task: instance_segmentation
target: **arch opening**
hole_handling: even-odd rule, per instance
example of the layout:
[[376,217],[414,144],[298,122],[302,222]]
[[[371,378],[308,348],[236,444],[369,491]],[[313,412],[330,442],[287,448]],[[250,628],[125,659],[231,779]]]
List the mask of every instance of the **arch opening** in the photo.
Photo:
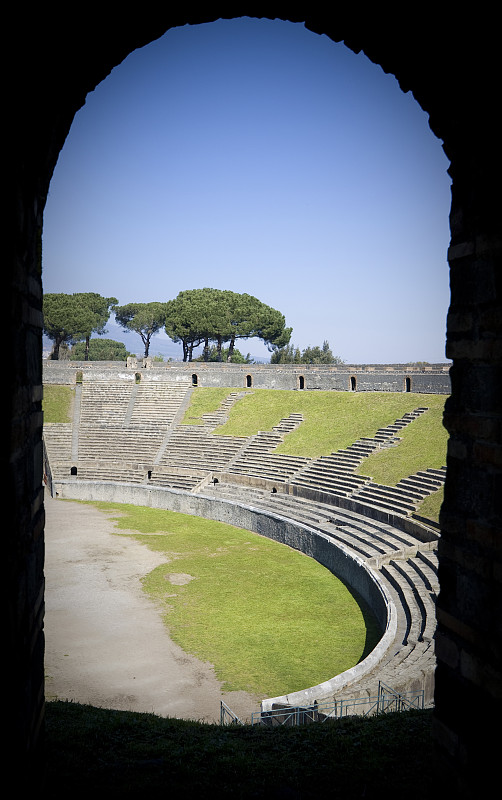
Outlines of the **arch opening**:
[[[357,389],[357,380],[355,375],[350,377],[350,390],[356,393]],[[245,377],[245,384],[246,388],[251,388],[253,385],[253,378],[251,374],[247,374]],[[298,386],[301,390],[305,388],[305,378],[303,375],[298,377]],[[198,386],[198,377],[196,373],[192,373],[192,386]],[[136,383],[139,383],[141,379],[141,373],[136,373],[135,377]]]
[[[497,74],[495,62],[491,57],[485,55],[490,49],[485,40],[489,33],[485,18],[483,24],[483,48],[475,51],[481,58],[472,57],[466,67],[465,42],[470,41],[471,47],[476,49],[476,37],[459,16],[452,16],[447,22],[453,26],[453,33],[437,20],[425,19],[425,24],[430,25],[432,33],[431,46],[437,58],[432,69],[437,69],[441,80],[435,80],[436,76],[429,68],[421,69],[414,61],[414,49],[405,52],[405,48],[388,47],[385,28],[380,28],[377,16],[366,24],[375,28],[365,27],[365,20],[352,20],[349,14],[334,29],[332,20],[326,18],[325,25],[321,14],[315,27],[318,31],[339,40],[354,41],[365,51],[372,53],[375,61],[382,64],[388,72],[399,73],[403,86],[408,86],[416,95],[425,98],[425,103],[433,114],[435,130],[445,139],[445,150],[452,154],[452,172],[455,176],[455,195],[452,216],[454,231],[453,239],[455,245],[462,244],[463,256],[460,273],[452,286],[453,308],[461,307],[467,295],[466,284],[470,281],[472,286],[479,271],[479,261],[469,255],[469,248],[476,252],[476,242],[484,241],[483,262],[483,271],[495,279],[496,257],[494,245],[493,207],[482,196],[492,197],[492,167],[498,165],[497,150],[489,133],[496,128],[491,99],[496,95],[496,88],[489,75]],[[52,149],[33,155],[33,173],[44,185],[38,194],[26,180],[19,188],[20,206],[22,197],[23,211],[33,231],[28,234],[28,225],[20,224],[27,247],[24,263],[27,274],[39,290],[39,274],[34,272],[34,266],[37,262],[33,230],[41,227],[41,211],[43,207],[51,170],[57,157],[58,146],[66,132],[49,124],[46,115],[37,120],[41,133],[38,141],[53,141]],[[453,390],[456,411],[467,411],[464,424],[461,420],[462,414],[458,414],[459,438],[463,435],[472,443],[474,436],[467,425],[473,422],[476,409],[485,412],[489,406],[487,401],[467,408],[467,403],[462,391],[477,380],[481,384],[487,369],[482,374],[479,364],[471,353],[474,349],[473,344],[486,356],[486,364],[495,365],[494,352],[482,347],[482,343],[475,333],[465,334],[460,322],[451,319],[450,353],[461,361],[456,374],[457,383]],[[112,64],[119,64],[125,53],[143,45],[145,41],[156,37],[165,22],[163,17],[161,22],[155,21],[155,28],[149,36],[149,25],[146,21],[128,36],[120,29],[110,41],[110,53],[101,67],[98,54],[93,75],[75,72],[69,82],[67,96],[58,98],[62,109],[65,101],[66,119],[70,119],[81,104],[86,91],[91,91],[100,73],[104,78]],[[448,510],[452,516],[452,525],[458,523],[460,532],[462,522],[459,510],[464,508],[461,492],[461,484],[469,466],[473,474],[481,479],[481,469],[467,457],[464,471],[453,461],[453,471],[450,483],[450,497]],[[472,108],[479,93],[483,101],[476,102],[482,116],[481,122],[466,118],[465,132],[455,130],[453,110],[469,103]],[[16,354],[16,364],[19,374],[27,375],[26,354],[32,356],[33,364],[41,362],[35,346],[26,342],[25,351]],[[450,698],[458,690],[460,696],[463,687],[461,681],[452,682],[453,675],[448,665],[443,662],[443,686],[450,682],[445,694]],[[438,721],[445,731],[445,739],[450,735],[450,742],[465,729],[455,732],[455,725],[448,724],[457,714],[450,708],[450,714],[444,712]],[[46,52],[52,52],[51,43],[57,55],[57,39],[51,37],[49,23],[46,29],[41,18],[41,32],[37,31],[37,40],[47,34]],[[23,125],[26,115],[21,114],[15,135],[19,135],[19,154],[28,141]],[[461,767],[468,769],[472,737],[460,736],[460,752],[464,743],[467,749]],[[443,91],[447,83],[447,77],[455,74],[457,80],[448,82],[448,103],[444,104],[436,85]],[[460,355],[455,340],[456,333],[460,342],[465,341],[471,345],[470,353]],[[426,36],[420,41],[420,33],[427,34],[423,27],[410,40],[422,49]],[[28,37],[25,55],[27,64],[34,63],[30,47],[32,43]],[[30,299],[33,315],[39,315],[38,296]],[[32,515],[31,529],[26,521],[17,527],[28,535],[34,525],[34,519]],[[478,760],[474,759],[472,775],[479,779],[481,771]],[[29,374],[35,387],[39,390],[39,382],[32,364]],[[484,729],[483,719],[478,713],[476,730],[482,734]],[[17,300],[21,299],[19,291],[11,281],[12,296]],[[467,502],[467,510],[474,513],[474,518],[481,519],[472,503]],[[449,257],[452,265],[458,264],[459,254],[453,253]],[[479,310],[481,301],[472,297],[472,305]],[[481,753],[483,745],[476,743],[476,755]],[[21,90],[17,95],[25,103],[25,92]],[[486,605],[477,616],[482,617],[488,610]],[[23,78],[19,78],[22,89],[27,89]],[[448,602],[443,601],[443,607],[448,613]],[[31,720],[38,724],[39,718],[34,715]],[[476,29],[480,22],[478,13],[476,17]],[[30,732],[36,729],[38,725],[32,724]],[[32,460],[33,448],[27,458]],[[498,300],[492,304],[498,308]],[[433,30],[437,23],[438,31]],[[70,92],[74,87],[73,98]],[[459,768],[462,761],[458,758]],[[30,136],[37,135],[30,131]]]
[[[354,392],[357,391],[357,381],[356,376],[350,376],[350,390]],[[253,378],[251,374],[247,374],[245,378],[245,384],[246,388],[251,388],[253,385]],[[298,382],[299,388],[304,390],[305,386],[305,381],[304,376],[300,376]],[[192,385],[194,386],[198,385],[198,378],[195,372],[192,375]],[[141,379],[141,373],[136,373],[135,377],[136,383],[139,383]],[[408,391],[410,389],[405,389]]]

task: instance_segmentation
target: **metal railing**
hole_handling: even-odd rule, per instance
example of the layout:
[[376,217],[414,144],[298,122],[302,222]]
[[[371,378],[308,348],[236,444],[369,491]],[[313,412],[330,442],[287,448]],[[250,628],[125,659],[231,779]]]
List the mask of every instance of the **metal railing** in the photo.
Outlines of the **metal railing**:
[[404,711],[414,709],[424,709],[424,690],[420,690],[401,693],[396,691],[384,683],[379,680],[378,695],[378,702],[377,713],[385,713],[391,711]]
[[400,693],[380,681],[377,695],[329,702],[316,702],[311,706],[282,707],[263,712],[256,712],[252,714],[251,725],[285,726],[302,725],[314,723],[323,723],[329,720],[338,719],[348,716],[369,716],[373,714],[378,714],[424,708],[424,690]]
[[231,725],[242,725],[244,724],[234,712],[222,701],[220,701],[220,725],[226,726]]

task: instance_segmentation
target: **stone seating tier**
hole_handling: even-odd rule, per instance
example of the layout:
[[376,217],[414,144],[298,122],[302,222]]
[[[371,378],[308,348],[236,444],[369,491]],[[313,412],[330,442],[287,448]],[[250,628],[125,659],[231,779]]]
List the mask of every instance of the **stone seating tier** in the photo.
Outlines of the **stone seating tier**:
[[156,473],[153,470],[151,476],[148,482],[153,485],[179,489],[183,489],[187,491],[191,491],[200,485],[200,477],[196,477],[189,473],[184,475],[177,473]]
[[[154,463],[166,467],[188,470],[202,469],[210,473],[219,471],[303,487],[338,497],[353,497],[371,507],[407,516],[415,510],[420,499],[439,485],[442,477],[419,474],[403,480],[396,488],[372,484],[371,479],[355,474],[354,470],[367,455],[393,439],[392,430],[409,424],[426,409],[418,409],[381,430],[381,438],[363,437],[347,448],[317,459],[295,457],[274,452],[286,433],[301,424],[302,414],[293,414],[283,420],[270,431],[262,431],[253,437],[223,437],[212,434],[212,425],[224,421],[225,413],[242,393],[232,393],[217,411],[203,416],[204,425],[179,425],[170,429],[167,418],[160,422],[158,418],[142,427],[135,420],[146,419],[148,414],[134,415],[139,399],[148,398],[145,408],[155,409],[151,399],[175,394],[178,401],[186,395],[187,388],[122,383],[115,386],[95,382],[83,387],[81,422],[79,432],[78,459],[99,459],[104,452],[111,457],[124,457],[142,462],[146,470]],[[86,411],[89,404],[97,409],[97,416],[91,421]],[[69,455],[68,448],[60,453],[66,459]],[[165,439],[160,439],[165,424]],[[122,413],[116,410],[122,402]],[[128,425],[121,424],[127,418]]]
[[112,459],[107,462],[104,458],[99,461],[87,461],[79,460],[78,464],[77,479],[86,480],[99,480],[123,482],[134,483],[141,483],[145,482],[146,476],[146,469],[141,465],[124,464],[122,461],[118,463]]
[[137,384],[130,381],[126,382],[110,383],[106,381],[91,381],[82,383],[81,423],[97,424],[111,422],[117,424],[131,424],[135,425],[150,424],[167,426],[172,422],[187,394],[188,388],[186,384],[159,383]]
[[49,460],[54,463],[58,461],[70,459],[72,451],[72,425],[63,423],[53,423],[44,426],[44,438]]
[[243,446],[245,439],[237,437],[227,437],[211,435],[203,426],[192,426],[180,425],[171,435],[158,460],[159,465],[167,466],[167,465],[198,469],[203,469],[209,472],[223,470],[232,460]]
[[[203,492],[211,492],[219,497],[223,496],[295,519],[299,518],[308,525],[344,542],[348,547],[357,546],[357,553],[361,552],[362,542],[371,540],[379,554],[395,555],[396,553],[415,554],[419,547],[423,547],[423,543],[419,542],[410,535],[397,530],[388,524],[366,518],[359,515],[345,512],[339,508],[287,494],[270,492],[262,489],[221,482],[211,490],[207,488]],[[374,557],[377,552],[367,553],[368,558]]]
[[322,462],[312,462],[298,471],[294,478],[315,481],[328,484],[331,481],[342,482],[348,486],[355,488],[366,485],[371,479],[365,476],[355,474],[349,471],[340,468],[336,465],[323,464]]
[[403,487],[408,489],[412,489],[419,494],[425,496],[438,489],[442,485],[443,481],[439,480],[434,480],[418,473],[407,478],[401,479],[397,485],[399,487]]
[[88,427],[81,426],[78,444],[78,459],[94,458],[98,459],[104,455],[110,458],[123,459],[134,461],[152,462],[162,442],[162,434],[147,429],[139,432],[125,428],[114,427],[102,428],[92,426]]
[[369,484],[361,489],[359,489],[352,495],[355,499],[385,508],[391,509],[399,513],[406,514],[410,513],[416,510],[418,504],[400,497],[393,493],[378,489],[373,484]]
[[297,520],[335,539],[344,548],[373,565],[394,601],[397,612],[397,636],[394,645],[376,667],[360,680],[348,685],[332,699],[338,701],[364,696],[377,696],[379,680],[398,690],[408,690],[412,684],[419,688],[432,679],[435,661],[432,639],[435,628],[435,595],[438,589],[437,568],[437,555],[434,541],[425,544],[390,526],[358,515],[345,513],[340,509],[280,493],[273,494],[260,489],[222,483],[204,491],[258,508],[274,512],[289,519]]
[[398,500],[400,499],[412,503],[417,503],[421,502],[423,498],[423,494],[418,492],[414,489],[406,487],[394,486],[389,486],[375,483],[371,481],[367,486],[368,489],[379,491],[387,495],[389,498],[394,497]]

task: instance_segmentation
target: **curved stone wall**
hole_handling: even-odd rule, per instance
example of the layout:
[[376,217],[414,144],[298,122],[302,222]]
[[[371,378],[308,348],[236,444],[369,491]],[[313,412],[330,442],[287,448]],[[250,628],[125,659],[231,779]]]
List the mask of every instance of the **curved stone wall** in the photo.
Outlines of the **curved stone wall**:
[[259,388],[291,390],[379,391],[450,394],[449,364],[440,364],[417,367],[410,365],[308,365],[237,364],[193,362],[154,362],[150,359],[138,360],[129,358],[127,364],[122,362],[95,362],[43,361],[43,384],[63,384],[74,385],[78,378],[85,381],[98,380],[125,380],[189,382],[192,386],[205,387]]

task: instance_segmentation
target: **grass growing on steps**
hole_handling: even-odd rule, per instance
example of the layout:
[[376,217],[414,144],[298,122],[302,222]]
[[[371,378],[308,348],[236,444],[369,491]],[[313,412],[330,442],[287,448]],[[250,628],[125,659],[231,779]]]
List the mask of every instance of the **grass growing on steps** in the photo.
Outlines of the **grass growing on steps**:
[[[379,428],[390,424],[407,412],[419,406],[431,406],[438,403],[444,404],[444,396],[407,393],[373,392],[356,393],[323,391],[302,392],[282,390],[254,389],[234,404],[230,411],[228,422],[218,428],[217,433],[222,435],[251,436],[261,430],[268,431],[292,413],[302,413],[305,419],[297,429],[286,435],[284,442],[275,452],[317,458],[354,443],[359,438],[373,436]],[[226,397],[232,390],[199,389],[194,395],[197,399],[199,415],[215,408],[216,391],[226,392]],[[190,408],[187,414],[192,415]]]
[[[363,436],[373,436],[378,428],[390,424],[405,413],[419,406],[427,406],[430,410],[401,431],[400,436],[402,440],[398,446],[382,451],[364,460],[358,472],[373,478],[375,482],[390,486],[418,470],[445,465],[447,434],[442,424],[445,396],[408,393],[369,392],[365,393],[333,392],[322,391],[302,392],[279,390],[253,389],[233,405],[227,423],[216,430],[216,434],[246,436],[254,435],[260,430],[269,430],[292,413],[302,413],[305,421],[294,431],[286,435],[283,443],[275,452],[316,458],[348,446]],[[43,402],[44,422],[70,422],[74,395],[72,387],[45,385]],[[229,388],[199,388],[192,393],[191,402],[184,419],[184,424],[203,424],[202,415],[215,411],[230,393],[237,390]],[[437,521],[442,497],[441,491],[427,498],[418,510],[419,514]]]
[[[397,446],[376,452],[364,460],[356,472],[363,475],[372,477],[375,482],[388,486],[395,486],[400,480],[427,468],[437,469],[446,465],[446,455],[448,434],[442,423],[445,397],[440,395],[428,395],[423,404],[430,409],[415,420],[398,434],[401,440]],[[438,522],[440,509],[444,494],[443,487],[424,499],[417,509],[418,514],[428,519]]]
[[[377,483],[393,487],[402,479],[420,470],[443,467],[446,461],[447,433],[442,423],[445,395],[373,392],[363,393],[331,392],[302,392],[279,390],[256,389],[235,403],[230,412],[228,421],[215,432],[223,435],[252,436],[260,430],[269,430],[292,413],[302,413],[305,419],[298,428],[285,436],[284,443],[273,452],[316,458],[346,447],[362,437],[372,437],[379,428],[390,424],[407,412],[425,405],[429,410],[400,431],[399,436],[401,440],[398,445],[378,452],[363,460],[356,473],[371,477]],[[231,389],[200,389],[197,398],[197,414],[217,409],[218,404],[230,393]],[[417,513],[437,522],[444,491],[440,490],[425,499]]]
[[192,393],[189,406],[183,418],[182,424],[195,425],[202,425],[204,422],[202,418],[203,414],[211,413],[217,411],[222,402],[227,398],[229,394],[235,391],[245,391],[226,388],[196,388]]
[[44,385],[43,390],[43,399],[42,404],[44,419],[44,423],[70,423],[72,420],[71,416],[74,394],[72,387],[61,385]]
[[145,590],[157,600],[172,639],[188,653],[213,664],[224,691],[241,690],[260,696],[275,696],[303,689],[329,679],[355,664],[371,651],[380,635],[371,612],[357,601],[349,589],[316,561],[280,543],[226,524],[163,510],[117,504],[95,503],[100,509],[119,513],[115,519],[118,530],[139,531],[133,536],[150,548],[165,555],[166,563],[153,570],[143,581]]
[[446,464],[447,433],[442,423],[445,397],[440,395],[428,395],[422,405],[428,406],[428,410],[397,434],[402,439],[397,446],[377,452],[365,459],[357,471],[365,475],[371,476],[376,482],[390,486],[394,486],[402,479],[421,470],[429,468],[440,468]]
[[52,702],[46,705],[46,764],[43,796],[49,800],[88,797],[115,799],[149,797],[155,792],[168,797],[205,798],[287,798],[307,800],[323,797],[336,797],[351,800],[363,798],[406,798],[410,800],[438,797],[440,787],[433,769],[432,711],[414,711],[367,718],[346,718],[335,722],[291,728],[224,727],[129,712],[113,711],[70,703]]
[[417,513],[425,518],[439,523],[439,515],[444,496],[444,487],[441,487],[439,490],[426,497],[419,507]]

